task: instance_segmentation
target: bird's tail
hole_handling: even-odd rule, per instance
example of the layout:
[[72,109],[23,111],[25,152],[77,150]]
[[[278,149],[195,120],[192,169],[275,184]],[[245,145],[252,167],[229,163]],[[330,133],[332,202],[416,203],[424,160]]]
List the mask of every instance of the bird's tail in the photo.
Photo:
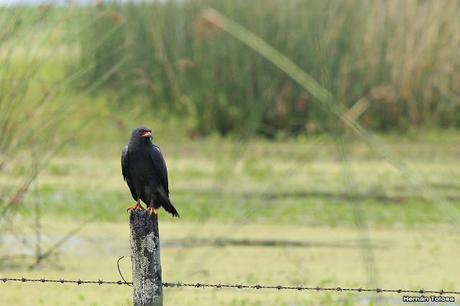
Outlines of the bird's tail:
[[164,192],[160,191],[159,193],[161,201],[161,203],[164,209],[175,217],[180,217],[180,216],[176,209],[171,202],[169,198]]

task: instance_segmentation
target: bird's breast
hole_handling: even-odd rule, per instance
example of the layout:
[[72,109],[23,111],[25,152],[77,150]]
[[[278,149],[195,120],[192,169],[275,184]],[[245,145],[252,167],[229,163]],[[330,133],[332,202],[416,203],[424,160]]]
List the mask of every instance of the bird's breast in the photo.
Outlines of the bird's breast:
[[142,180],[147,180],[154,175],[154,170],[152,161],[148,152],[134,152],[130,155],[129,164],[129,170],[133,177]]

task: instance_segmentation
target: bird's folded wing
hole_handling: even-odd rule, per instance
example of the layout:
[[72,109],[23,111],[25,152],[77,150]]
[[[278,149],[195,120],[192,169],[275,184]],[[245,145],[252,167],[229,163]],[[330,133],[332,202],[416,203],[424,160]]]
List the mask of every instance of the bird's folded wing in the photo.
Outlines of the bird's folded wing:
[[128,145],[125,145],[122,152],[121,158],[122,174],[125,181],[126,181],[129,174],[128,161]]
[[166,163],[158,146],[152,145],[149,151],[154,167],[154,168],[167,196],[169,196],[168,176]]
[[121,159],[122,173],[124,179],[127,183],[131,193],[134,200],[138,200],[138,196],[133,184],[131,176],[129,172],[129,162],[128,149],[128,145],[126,145],[123,150],[122,153]]

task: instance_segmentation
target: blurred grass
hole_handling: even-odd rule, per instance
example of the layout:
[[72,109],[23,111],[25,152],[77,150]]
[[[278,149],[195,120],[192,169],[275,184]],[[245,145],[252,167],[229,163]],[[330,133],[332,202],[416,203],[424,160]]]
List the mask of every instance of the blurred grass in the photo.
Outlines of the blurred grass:
[[[45,235],[60,235],[95,214],[98,218],[81,233],[94,245],[79,250],[86,254],[59,261],[59,255],[36,272],[25,271],[24,261],[17,266],[2,263],[13,276],[20,272],[42,276],[60,275],[117,278],[114,262],[106,260],[119,251],[126,256],[125,208],[133,202],[120,174],[119,155],[132,127],[143,124],[153,128],[155,141],[161,145],[169,166],[172,198],[181,213],[181,220],[172,219],[160,209],[163,238],[199,238],[209,234],[224,238],[259,239],[269,237],[301,240],[311,236],[348,241],[350,232],[357,236],[366,231],[356,227],[356,203],[362,203],[362,215],[376,249],[364,251],[375,254],[377,268],[383,270],[380,281],[393,287],[410,286],[457,287],[450,272],[457,276],[453,247],[458,244],[451,232],[459,227],[454,221],[460,210],[459,174],[460,134],[443,128],[458,125],[458,61],[452,54],[458,49],[458,3],[446,2],[446,9],[436,2],[407,1],[404,5],[392,1],[375,3],[340,0],[336,2],[282,2],[264,1],[265,10],[259,10],[260,1],[189,1],[181,6],[174,2],[168,4],[74,8],[54,7],[0,9],[0,24],[9,25],[0,30],[0,87],[0,107],[13,113],[0,112],[0,204],[4,204],[33,171],[33,157],[44,163],[35,186],[45,210]],[[163,258],[167,280],[225,281],[336,285],[339,281],[356,287],[367,284],[366,271],[355,273],[365,260],[359,256],[364,244],[357,244],[356,250],[275,248],[239,247],[165,250]],[[257,34],[291,58],[340,99],[341,107],[359,103],[348,115],[377,130],[408,128],[403,136],[398,131],[381,135],[393,152],[407,162],[405,169],[422,183],[423,190],[367,146],[337,132],[336,119],[319,107],[313,98],[259,56],[200,18],[201,10],[211,4]],[[179,290],[169,294],[168,304],[182,299],[201,304],[251,305],[334,304],[353,305],[358,302],[353,295],[320,294],[305,302],[303,295],[242,294]],[[111,288],[77,289],[63,286],[61,291],[32,288],[33,293],[20,283],[4,296],[9,304],[100,304],[101,291],[111,297],[107,304],[129,304],[130,291]],[[15,208],[13,233],[19,227],[28,234],[35,194],[27,193]],[[3,246],[2,255],[13,255],[22,250],[16,245]],[[254,132],[276,137],[275,141],[249,138]],[[389,240],[393,247],[382,251],[377,247]],[[343,136],[348,141],[345,149],[337,138]],[[317,133],[332,128],[336,135]],[[189,137],[208,134],[207,139]],[[354,184],[343,185],[350,176]],[[3,239],[11,232],[2,230]]]
[[82,11],[44,5],[40,7],[15,6],[7,8],[0,8],[0,22],[3,26],[0,36],[0,132],[0,168],[5,176],[10,176],[10,184],[0,185],[0,208],[2,218],[11,205],[18,201],[27,191],[39,172],[44,168],[51,158],[69,142],[74,141],[78,133],[96,117],[100,118],[105,105],[106,98],[91,97],[90,93],[105,80],[113,70],[109,70],[85,89],[78,86],[93,66],[76,66],[75,62],[80,57],[74,38],[85,27],[77,28],[83,24],[81,16]]
[[[2,187],[13,191],[12,184],[20,182],[16,179],[20,174],[25,174],[31,168],[23,162],[29,158],[27,150],[36,145],[40,145],[43,152],[48,152],[53,141],[56,148],[61,146],[59,140],[68,135],[79,134],[72,138],[75,145],[84,151],[95,145],[93,155],[101,155],[103,144],[115,152],[114,142],[121,147],[122,143],[117,137],[135,124],[147,123],[161,139],[173,138],[178,142],[187,141],[184,132],[188,125],[178,116],[164,120],[167,115],[175,114],[174,105],[165,109],[159,105],[153,111],[145,111],[150,106],[147,99],[137,96],[128,101],[110,91],[104,91],[92,96],[92,90],[102,84],[117,84],[117,77],[124,77],[123,68],[139,58],[133,41],[117,40],[121,34],[129,30],[129,17],[118,14],[116,6],[69,9],[49,7],[33,10],[17,8],[3,11],[7,24],[18,26],[17,33],[9,38],[2,50],[13,57],[5,57],[15,74],[13,79],[21,81],[26,87],[22,92],[20,107],[6,95],[2,100],[8,103],[17,116],[4,115],[2,142],[8,137],[13,140],[6,144],[16,146],[2,150],[1,159],[8,160],[10,151],[18,160],[14,163],[10,163],[3,174],[9,178]],[[289,211],[310,215],[313,205],[296,206],[298,202],[318,203],[322,210],[324,201],[351,202],[357,199],[363,199],[371,210],[375,206],[375,219],[379,219],[378,203],[400,202],[426,205],[428,210],[432,201],[423,197],[398,174],[392,173],[388,166],[379,160],[357,161],[358,189],[344,193],[341,179],[341,166],[336,161],[339,157],[331,153],[325,154],[331,158],[323,164],[311,165],[312,169],[301,167],[303,174],[295,176],[286,167],[297,168],[297,164],[309,160],[301,156],[294,162],[285,164],[281,157],[265,157],[273,146],[285,146],[293,151],[281,156],[289,160],[304,145],[309,148],[308,155],[317,154],[314,140],[309,145],[307,140],[296,145],[292,142],[267,143],[260,141],[253,144],[233,143],[231,139],[223,140],[218,137],[214,144],[213,139],[195,141],[205,147],[209,146],[218,152],[219,159],[209,163],[203,152],[198,153],[199,160],[189,159],[176,152],[173,163],[184,164],[184,169],[179,174],[177,201],[184,203],[188,202],[192,193],[200,196],[200,205],[207,209],[197,210],[190,205],[184,208],[194,219],[197,211],[206,212],[201,218],[214,215],[225,220],[228,212],[220,208],[227,207],[236,198],[238,202],[236,211],[240,211],[241,219],[246,216],[245,207],[251,204],[251,214],[256,210],[267,211],[267,216],[258,216],[262,220],[272,220],[273,211],[263,209],[264,205],[274,206],[276,202],[282,202],[286,215],[286,222],[295,215]],[[95,201],[121,200],[124,194],[112,187],[101,187],[98,192],[86,193],[86,187],[76,188],[76,180],[68,182],[67,186],[74,186],[61,195],[58,190],[67,188],[61,179],[52,180],[41,187],[48,200],[54,201],[75,199],[82,204],[81,210],[89,214]],[[68,166],[61,158],[53,162],[49,169],[67,179],[68,168],[80,168],[91,163],[98,164],[104,161],[88,159],[89,153],[77,159],[79,164]],[[151,6],[128,6],[119,9],[136,14],[140,8],[145,8],[145,21],[141,18],[135,22],[151,21]],[[402,186],[379,186],[378,181],[365,178],[376,173],[392,182],[398,179]],[[28,42],[22,38],[32,26],[41,31],[41,40]],[[156,14],[171,13],[179,9],[173,2],[167,5],[159,4]],[[191,1],[195,10],[182,8],[184,14],[199,13],[200,9],[211,2]],[[206,28],[198,31],[216,31],[211,24],[203,25],[205,19],[190,15],[190,21]],[[436,170],[439,165],[419,163],[414,167],[416,173],[420,171]],[[245,160],[235,158],[239,151],[255,150],[255,155]],[[25,80],[23,74],[29,71],[30,63],[35,64],[34,78]],[[69,76],[69,71],[80,58],[88,60]],[[30,43],[34,52],[21,55],[21,45]],[[234,47],[234,41],[222,38],[223,33],[213,33],[224,43]],[[269,183],[268,178],[283,177],[288,172],[290,180],[281,180]],[[82,35],[88,42],[82,46],[73,39]],[[160,53],[175,54],[156,46],[152,54]],[[90,81],[91,86],[81,91],[81,80]],[[451,187],[446,195],[448,199],[457,200]],[[255,56],[240,45],[235,54],[242,52]],[[333,151],[334,141],[328,138],[326,147]],[[444,197],[444,190],[436,190],[431,193]],[[347,207],[340,207],[344,215],[351,213]],[[62,49],[74,51],[70,54],[55,52]],[[222,10],[238,7],[237,1]],[[102,21],[101,32],[93,31]],[[85,122],[89,118],[97,118],[96,123]],[[404,157],[417,160],[416,153]],[[286,13],[290,13],[293,7],[286,5]],[[373,156],[366,148],[360,148],[369,156]],[[126,62],[120,62],[118,55],[123,55]],[[389,135],[389,139],[395,143],[400,141]],[[101,212],[108,218],[115,218],[109,213]],[[434,132],[432,138],[445,134]],[[351,1],[346,4],[352,7],[357,2]],[[159,82],[163,85],[166,91],[168,82]],[[319,142],[328,136],[317,136]],[[36,82],[41,78],[46,78],[44,83]],[[49,92],[59,93],[49,98]],[[201,117],[200,122],[212,122]],[[59,211],[67,212],[63,204]],[[44,95],[45,100],[34,97]],[[361,151],[354,150],[351,154],[356,154]],[[237,217],[231,213],[229,219]],[[55,33],[62,33],[53,39]],[[149,42],[145,39],[147,51]],[[196,148],[195,144],[189,141],[190,145]],[[64,162],[62,166],[53,163]],[[11,194],[3,195],[5,200]],[[71,80],[74,75],[78,82]],[[343,220],[351,220],[349,215]],[[146,26],[145,31],[153,30]],[[90,30],[91,38],[86,36]],[[252,130],[242,126],[245,131]],[[122,86],[128,90],[131,86]],[[78,30],[78,25],[85,25]],[[238,173],[238,180],[233,179]],[[219,203],[213,206],[210,202]],[[200,111],[200,116],[206,112]]]
[[100,72],[120,59],[116,56],[100,60],[100,56],[120,45],[128,45],[132,57],[107,84],[111,89],[119,89],[126,98],[121,103],[129,105],[129,96],[135,94],[147,95],[153,110],[167,109],[169,116],[181,116],[190,134],[199,135],[217,132],[223,134],[244,134],[248,131],[270,136],[282,134],[314,133],[334,128],[335,118],[318,105],[315,94],[299,87],[288,77],[265,62],[263,58],[236,40],[232,39],[200,15],[203,9],[212,7],[263,39],[309,74],[338,99],[335,103],[336,108],[353,108],[352,116],[358,116],[365,126],[379,130],[406,130],[413,126],[442,127],[459,125],[459,63],[457,54],[460,47],[459,3],[455,1],[443,2],[410,0],[403,3],[397,1],[369,2],[348,0],[332,1],[230,1],[196,0],[183,3],[174,2],[147,4],[108,5],[93,13],[109,12],[83,36],[81,44],[87,48],[98,43],[101,35],[113,30],[111,39],[99,47],[97,52],[89,54],[82,48],[82,61],[96,61],[93,78],[98,77]]
[[[365,286],[366,276],[360,255],[361,247],[355,229],[288,225],[236,225],[211,222],[204,223],[170,222],[161,216],[160,228],[162,243],[162,264],[164,281],[173,282],[179,281],[254,284],[282,284],[319,286]],[[438,228],[436,232],[429,228],[411,230],[403,229],[373,228],[369,232],[376,257],[376,267],[383,272],[378,288],[394,288],[457,289],[459,284],[457,276],[460,268],[455,255],[459,252],[458,236],[456,232],[445,228]],[[129,254],[128,225],[124,222],[98,222],[88,226],[60,249],[60,253],[34,271],[27,270],[23,261],[17,266],[2,269],[2,276],[16,276],[60,278],[64,275],[68,278],[119,280],[115,261],[124,254],[125,258],[121,263],[121,270],[129,281],[131,273],[129,260],[125,257]],[[165,288],[165,304],[170,305],[330,305],[368,305],[372,296],[365,294],[285,291],[253,291],[177,288]],[[2,285],[9,290],[2,290],[2,302],[11,305],[131,305],[132,288],[125,286],[72,285],[7,283]],[[228,238],[230,232],[232,239],[253,242],[269,239],[305,243],[300,247],[286,247],[240,246],[230,245],[219,247],[205,245],[198,247],[186,247],[177,241],[185,242],[195,239],[213,239]],[[74,218],[54,217],[45,219],[44,244],[61,236],[76,225]],[[378,305],[393,305],[400,302],[402,296],[395,294],[381,294]],[[19,253],[21,248],[13,242],[0,244],[0,252],[9,247]],[[19,220],[18,225],[28,227]]]
[[[343,166],[336,139],[326,136],[279,138],[272,142],[261,140],[243,142],[229,135],[225,140],[213,134],[207,139],[189,140],[186,133],[196,129],[204,133],[215,131],[214,127],[201,128],[195,124],[228,124],[228,119],[250,135],[265,120],[259,111],[276,111],[279,105],[272,105],[273,93],[283,95],[285,85],[289,93],[300,92],[289,80],[241,44],[227,37],[200,15],[203,7],[214,5],[250,28],[295,60],[319,80],[319,84],[338,96],[342,107],[350,101],[345,93],[337,90],[349,76],[338,73],[359,52],[348,46],[357,39],[356,33],[330,40],[330,44],[344,40],[343,50],[322,54],[327,30],[335,31],[352,20],[378,4],[367,4],[357,9],[355,1],[339,1],[335,4],[304,3],[288,2],[281,10],[271,1],[263,15],[253,15],[257,1],[246,6],[243,13],[240,2],[189,1],[183,7],[173,3],[166,4],[87,7],[83,8],[43,7],[36,9],[17,7],[0,9],[1,21],[7,25],[1,52],[4,69],[0,70],[2,86],[10,90],[0,93],[1,106],[14,112],[0,115],[2,127],[0,162],[4,167],[0,177],[0,198],[4,204],[21,184],[24,177],[31,176],[31,153],[46,163],[50,160],[41,155],[63,149],[63,139],[71,139],[70,149],[50,162],[40,180],[39,191],[44,202],[53,207],[52,214],[84,218],[95,214],[106,220],[121,220],[119,202],[127,206],[131,201],[121,180],[114,174],[119,172],[118,151],[126,141],[130,127],[142,124],[150,126],[167,153],[171,179],[174,183],[173,198],[187,220],[200,222],[210,219],[231,222],[289,223],[315,225],[353,225],[354,214],[351,207],[357,201],[363,201],[369,223],[377,225],[411,225],[450,223],[448,209],[457,209],[459,202],[455,159],[458,154],[458,132],[415,129],[417,122],[403,137],[397,133],[384,135],[395,152],[409,162],[407,169],[424,180],[430,197],[425,196],[402,175],[362,144],[352,142],[348,168],[355,177],[355,190],[343,190]],[[277,25],[286,35],[268,35],[264,21],[276,11],[282,16]],[[151,70],[156,71],[146,98],[129,85],[133,74],[145,78],[138,84],[144,92]],[[320,29],[316,22],[323,21],[325,6],[332,17],[344,8],[350,20],[334,21]],[[291,46],[284,44],[286,38],[299,34],[296,39],[311,35],[319,45],[311,50],[308,44],[303,50],[295,38]],[[315,117],[316,111],[300,112],[292,108],[294,112],[309,122],[319,119],[327,125],[329,115]],[[226,99],[233,93],[244,94],[221,105],[216,112],[213,98]],[[195,98],[183,83],[190,78],[205,81],[193,87]],[[391,20],[402,14],[388,1],[387,16]],[[402,10],[419,9],[431,5],[412,1]],[[261,78],[258,95],[244,87]],[[305,20],[311,27],[302,28],[305,32],[288,30]],[[441,210],[437,199],[446,199],[455,205]],[[276,104],[294,100],[295,94],[276,98]],[[245,110],[235,118],[233,111],[242,105],[258,109]],[[202,105],[193,105],[207,92],[211,98]],[[19,211],[27,216],[30,194]],[[445,12],[446,29],[456,22]],[[328,69],[331,58],[337,61],[332,74]],[[120,95],[110,86],[118,86],[128,91]],[[239,71],[241,67],[257,67],[255,71]],[[21,85],[20,97],[12,83]],[[326,71],[328,76],[337,75],[332,81],[321,74]],[[217,76],[218,86],[208,86]],[[102,84],[108,90],[94,92]],[[224,69],[217,74],[207,68],[220,69]],[[456,46],[455,39],[444,48]],[[398,111],[398,117],[405,117],[405,111]],[[392,41],[392,37],[383,36],[379,39]],[[272,82],[284,85],[273,89]],[[300,51],[313,57],[300,57]],[[275,116],[278,123],[291,129]],[[127,93],[132,89],[137,93],[133,96]],[[195,67],[198,58],[203,66]],[[313,9],[300,12],[299,7]],[[395,105],[407,102],[394,100]],[[292,119],[288,110],[285,119]],[[430,96],[433,101],[446,102]],[[139,71],[137,65],[148,70]],[[197,58],[183,57],[191,54]],[[419,87],[409,88],[418,92]],[[97,182],[90,178],[102,178]]]
[[[352,145],[347,167],[355,182],[355,188],[343,190],[343,166],[337,146],[332,139],[322,138],[282,142],[253,141],[241,155],[240,144],[224,139],[217,139],[171,142],[159,135],[158,140],[166,157],[169,167],[172,199],[180,209],[183,221],[200,222],[211,220],[241,223],[252,222],[315,225],[353,225],[353,204],[361,200],[365,208],[365,217],[369,224],[377,226],[422,226],[426,224],[449,224],[451,220],[440,207],[441,203],[426,198],[407,181],[405,177],[364,145],[357,143]],[[52,160],[40,177],[40,192],[43,203],[48,207],[53,207],[46,214],[72,216],[81,219],[97,214],[104,220],[125,220],[124,208],[130,205],[132,200],[119,174],[119,151],[128,136],[124,135],[125,139],[100,145],[94,144],[89,151],[86,146],[74,145]],[[389,145],[398,153],[409,160],[408,169],[420,176],[430,193],[453,202],[455,210],[460,208],[459,178],[456,160],[460,150],[460,139],[458,133],[452,133],[440,141],[422,143],[423,138],[392,141],[388,136]],[[13,184],[12,176],[0,175],[0,182],[4,185]],[[27,204],[22,213],[27,215]]]

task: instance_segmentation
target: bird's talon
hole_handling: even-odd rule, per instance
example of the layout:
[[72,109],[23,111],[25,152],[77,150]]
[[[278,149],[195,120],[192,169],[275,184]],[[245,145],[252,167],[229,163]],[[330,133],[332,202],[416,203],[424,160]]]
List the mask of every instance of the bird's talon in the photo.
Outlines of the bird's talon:
[[157,213],[156,209],[152,207],[148,207],[147,210],[148,211],[150,215],[154,214],[158,214]]
[[129,212],[133,210],[144,210],[144,209],[141,204],[137,203],[137,204],[130,206],[127,208],[127,212]]

